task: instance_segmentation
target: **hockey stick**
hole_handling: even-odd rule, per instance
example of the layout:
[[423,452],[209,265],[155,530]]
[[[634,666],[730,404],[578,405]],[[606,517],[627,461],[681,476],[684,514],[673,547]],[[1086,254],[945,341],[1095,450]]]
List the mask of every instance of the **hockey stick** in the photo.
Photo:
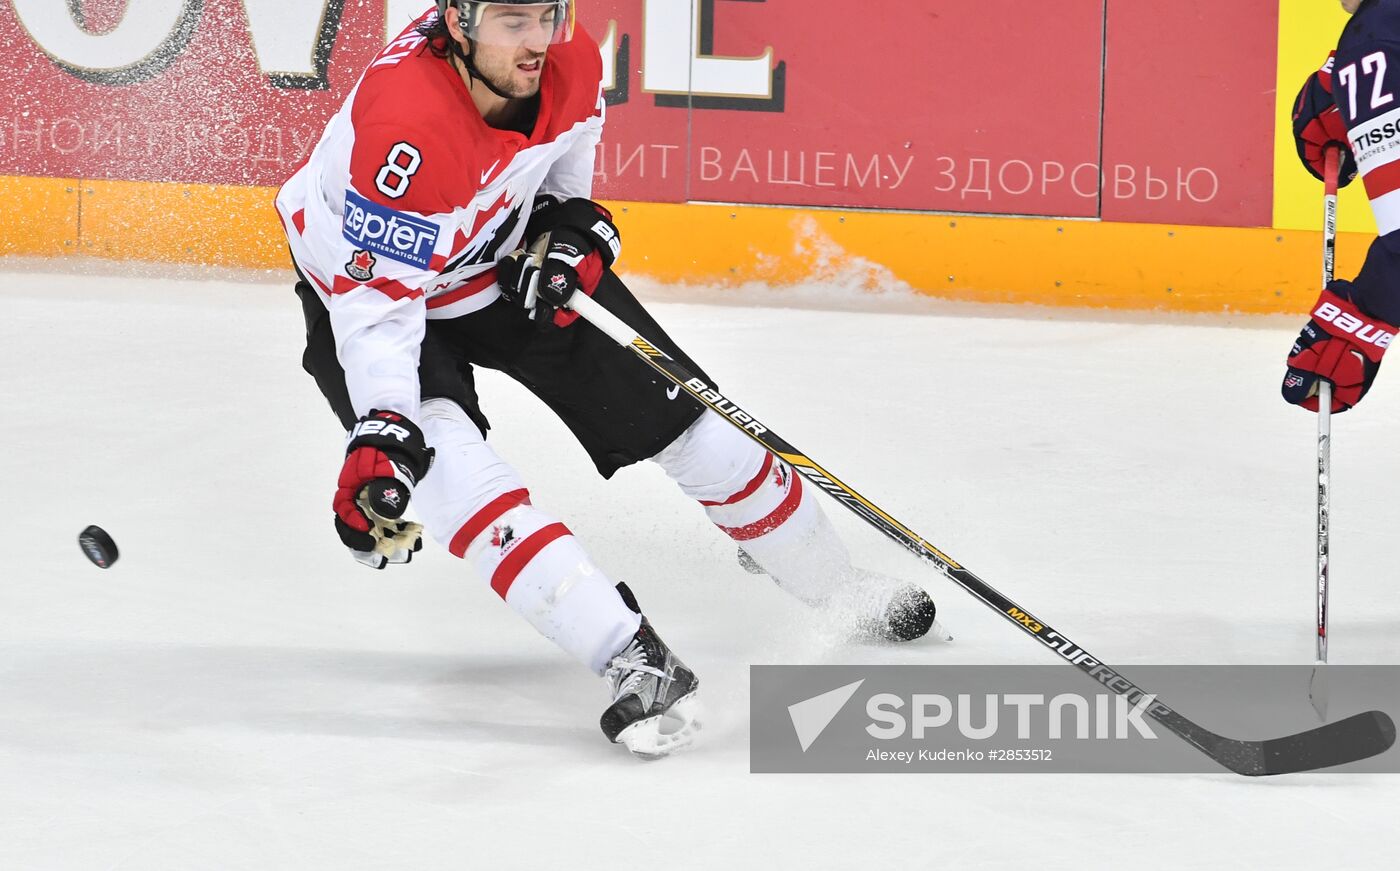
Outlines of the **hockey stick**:
[[[1328,660],[1328,618],[1330,567],[1330,416],[1332,400],[1332,384],[1325,380],[1318,381],[1317,442],[1316,613],[1316,643],[1315,662],[1309,685],[1309,699],[1319,717],[1325,722],[1328,698],[1324,667]],[[1334,275],[1337,205],[1341,156],[1340,149],[1334,146],[1326,149],[1324,171],[1323,289],[1329,287]]]
[[[808,480],[895,542],[936,566],[942,574],[1100,684],[1136,704],[1149,694],[973,574],[813,461],[749,413],[653,345],[592,298],[576,293],[569,306],[608,336],[768,450],[785,460]],[[1155,698],[1147,707],[1147,715],[1230,771],[1252,776],[1297,772],[1344,764],[1376,755],[1392,747],[1396,736],[1393,720],[1383,711],[1369,711],[1301,733],[1260,741],[1231,739],[1207,730]]]

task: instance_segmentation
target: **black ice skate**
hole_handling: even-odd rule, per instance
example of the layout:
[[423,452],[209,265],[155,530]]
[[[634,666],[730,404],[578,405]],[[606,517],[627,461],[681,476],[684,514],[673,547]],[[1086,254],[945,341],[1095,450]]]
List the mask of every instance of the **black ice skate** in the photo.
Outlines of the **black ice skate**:
[[[909,642],[931,634],[934,639],[949,641],[952,637],[936,619],[936,606],[927,592],[917,585],[903,583],[884,575],[857,568],[839,598],[840,602],[828,603],[832,608],[850,613],[853,633],[856,639],[892,642]],[[745,570],[753,574],[766,574],[763,568],[741,547],[738,551],[738,561]]]
[[[635,755],[646,758],[661,758],[692,743],[700,727],[697,678],[665,645],[644,616],[640,627],[629,643],[609,663],[604,672],[614,699],[600,719],[601,728],[610,741],[623,744]],[[641,613],[635,599],[625,584],[619,583],[616,588],[626,604],[636,613]]]

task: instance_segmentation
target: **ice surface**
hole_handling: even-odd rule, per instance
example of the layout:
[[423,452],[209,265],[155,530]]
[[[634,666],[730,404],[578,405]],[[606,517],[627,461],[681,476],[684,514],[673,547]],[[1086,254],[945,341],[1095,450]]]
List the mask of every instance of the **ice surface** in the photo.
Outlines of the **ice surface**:
[[[832,507],[861,563],[927,583],[956,642],[895,648],[830,644],[783,593],[737,566],[731,545],[651,466],[602,482],[563,428],[520,388],[489,372],[478,379],[497,449],[523,471],[538,503],[561,515],[610,573],[629,582],[665,637],[701,676],[709,717],[702,745],[662,763],[640,764],[600,737],[603,684],[556,651],[434,545],[409,567],[372,573],[349,560],[331,529],[329,505],[342,433],[299,364],[303,324],[285,285],[25,272],[0,274],[0,386],[7,537],[0,577],[0,869],[207,869],[720,868],[1389,868],[1400,778],[1327,774],[1257,783],[1232,776],[758,776],[747,774],[747,665],[788,662],[1047,662],[1049,656],[988,609]],[[1112,663],[1308,662],[1312,654],[1313,419],[1277,399],[1282,360],[1298,324],[1294,319],[1200,320],[1169,325],[1012,308],[955,310],[911,299],[882,313],[657,303],[656,315],[741,404],[978,574]],[[1391,372],[1358,410],[1334,421],[1332,656],[1334,662],[1400,661],[1400,598],[1393,567],[1400,391]],[[74,539],[91,522],[113,533],[123,558],[105,573],[84,559]]]

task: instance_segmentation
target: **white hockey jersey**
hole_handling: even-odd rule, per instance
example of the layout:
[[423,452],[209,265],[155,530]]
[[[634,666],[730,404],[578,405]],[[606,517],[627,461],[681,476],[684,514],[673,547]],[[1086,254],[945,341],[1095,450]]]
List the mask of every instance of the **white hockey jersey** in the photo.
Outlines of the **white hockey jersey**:
[[435,56],[414,28],[437,13],[433,8],[395,39],[371,63],[302,166],[281,188],[275,201],[296,265],[321,295],[329,311],[339,358],[356,415],[364,415],[372,408],[392,410],[416,419],[419,402],[418,361],[427,318],[452,318],[480,310],[499,297],[494,264],[521,246],[532,201],[541,192],[564,198],[591,196],[595,151],[603,126],[602,64],[597,44],[578,26],[571,41],[550,46],[541,76],[539,113],[531,135],[491,128],[483,120],[458,72],[446,59]]

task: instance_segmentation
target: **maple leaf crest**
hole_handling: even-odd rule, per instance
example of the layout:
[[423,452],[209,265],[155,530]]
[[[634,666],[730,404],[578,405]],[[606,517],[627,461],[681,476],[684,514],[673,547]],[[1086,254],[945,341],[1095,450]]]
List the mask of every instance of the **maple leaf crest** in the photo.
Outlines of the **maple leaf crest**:
[[492,533],[491,544],[495,547],[503,549],[515,538],[513,528],[509,525],[501,525],[493,528]]
[[355,279],[362,282],[367,281],[373,277],[373,269],[376,264],[376,260],[373,254],[367,250],[355,250],[350,260],[345,266],[346,274]]

